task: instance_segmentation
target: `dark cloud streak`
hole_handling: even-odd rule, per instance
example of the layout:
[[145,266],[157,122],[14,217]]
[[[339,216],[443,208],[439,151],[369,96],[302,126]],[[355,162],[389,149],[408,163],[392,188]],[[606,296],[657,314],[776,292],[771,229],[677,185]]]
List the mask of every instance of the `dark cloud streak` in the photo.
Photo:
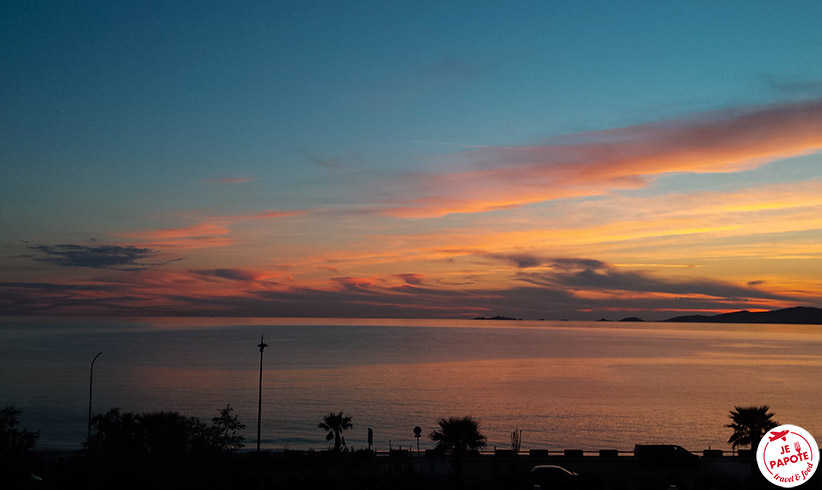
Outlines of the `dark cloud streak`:
[[606,263],[594,259],[572,258],[555,258],[526,253],[503,253],[475,252],[474,254],[483,257],[511,264],[521,269],[537,267],[545,265],[557,270],[601,269],[608,267]]
[[43,256],[34,258],[35,260],[67,267],[112,268],[122,268],[122,266],[133,266],[137,268],[144,268],[154,265],[162,265],[155,263],[141,263],[137,261],[157,256],[157,252],[147,248],[140,248],[133,246],[122,246],[112,245],[90,246],[67,244],[60,244],[55,246],[39,245],[31,248],[40,252]]
[[764,78],[768,87],[781,94],[797,96],[819,96],[822,92],[822,81],[816,80],[807,80],[779,78],[770,76]]
[[703,279],[662,279],[640,271],[622,271],[612,268],[601,270],[586,269],[574,272],[518,273],[518,278],[522,281],[541,287],[591,290],[598,291],[625,291],[645,293],[662,293],[676,295],[700,295],[737,301],[744,301],[748,298],[779,300],[787,299],[782,296],[758,289],[748,288],[718,281]]
[[190,270],[191,273],[201,276],[210,277],[214,277],[236,281],[255,281],[255,275],[251,272],[240,269],[222,268],[218,268],[216,269],[212,269]]

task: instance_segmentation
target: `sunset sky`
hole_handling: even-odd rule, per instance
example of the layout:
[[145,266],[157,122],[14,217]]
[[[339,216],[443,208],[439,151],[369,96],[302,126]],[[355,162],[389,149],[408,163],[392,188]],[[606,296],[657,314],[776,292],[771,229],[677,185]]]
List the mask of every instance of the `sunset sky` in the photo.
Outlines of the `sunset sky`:
[[822,305],[822,3],[817,1],[565,2],[317,2],[27,1],[3,1],[0,17],[0,313],[8,315],[182,315],[364,317],[463,317],[503,315],[530,319],[667,318],[683,314]]

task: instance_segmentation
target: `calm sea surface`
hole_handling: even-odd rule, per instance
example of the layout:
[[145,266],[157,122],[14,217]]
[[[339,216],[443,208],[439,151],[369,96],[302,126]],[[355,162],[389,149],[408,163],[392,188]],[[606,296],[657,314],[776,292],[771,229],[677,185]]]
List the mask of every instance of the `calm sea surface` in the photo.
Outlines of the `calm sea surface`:
[[262,446],[271,449],[326,449],[324,433],[316,427],[326,413],[341,410],[353,416],[354,428],[345,434],[349,446],[365,448],[367,429],[372,427],[377,450],[414,446],[413,426],[424,428],[421,448],[433,447],[427,436],[441,417],[470,415],[478,419],[491,447],[510,448],[510,434],[516,427],[523,431],[523,448],[632,450],[634,443],[676,443],[692,450],[729,448],[728,412],[736,405],[770,404],[778,422],[799,425],[822,440],[822,326],[442,320],[238,319],[148,319],[132,320],[0,320],[0,407],[12,404],[23,410],[22,427],[41,430],[40,448],[79,448],[86,435],[90,362],[97,352],[104,352],[94,365],[94,413],[115,407],[134,412],[172,410],[208,420],[229,403],[244,422],[247,447],[255,445],[260,334],[270,346],[264,355]]

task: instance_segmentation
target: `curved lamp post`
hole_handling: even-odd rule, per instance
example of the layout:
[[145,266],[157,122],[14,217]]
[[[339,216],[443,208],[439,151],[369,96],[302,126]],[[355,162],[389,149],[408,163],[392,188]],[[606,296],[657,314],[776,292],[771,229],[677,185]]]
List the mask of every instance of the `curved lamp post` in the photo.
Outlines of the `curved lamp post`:
[[88,419],[88,426],[87,441],[87,445],[90,444],[91,433],[92,413],[92,401],[93,379],[93,371],[94,363],[97,359],[103,352],[99,352],[93,359],[91,363],[89,383],[89,396]]
[[261,411],[262,389],[263,357],[263,351],[268,345],[264,343],[262,334],[261,337],[261,341],[258,345],[261,354],[260,359],[260,370],[259,385],[258,408],[257,431],[257,445],[256,450],[259,454],[260,450],[261,419]]

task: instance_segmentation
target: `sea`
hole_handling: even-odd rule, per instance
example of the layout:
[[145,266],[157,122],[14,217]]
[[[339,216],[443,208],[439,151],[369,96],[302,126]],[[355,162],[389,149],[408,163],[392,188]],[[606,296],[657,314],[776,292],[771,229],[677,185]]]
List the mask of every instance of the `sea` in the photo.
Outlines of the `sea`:
[[[490,448],[511,449],[512,432],[521,433],[522,449],[632,450],[635,444],[677,444],[695,452],[710,448],[730,451],[729,412],[737,406],[769,405],[778,423],[798,425],[822,440],[822,325],[708,324],[548,321],[360,319],[182,318],[86,319],[0,318],[0,407],[12,405],[21,410],[20,427],[39,431],[38,449],[80,449],[87,433],[90,388],[93,414],[116,407],[130,412],[175,411],[208,421],[229,404],[244,425],[246,448],[255,448],[260,372],[262,366],[261,447],[268,450],[329,448],[324,431],[317,427],[325,414],[341,412],[352,417],[353,427],[344,434],[347,446],[357,449],[368,448],[368,428],[373,431],[373,450],[432,448],[430,434],[441,418],[470,416],[477,420]],[[258,346],[262,337],[268,345],[261,356]],[[423,428],[419,440],[413,432],[416,426]]]

